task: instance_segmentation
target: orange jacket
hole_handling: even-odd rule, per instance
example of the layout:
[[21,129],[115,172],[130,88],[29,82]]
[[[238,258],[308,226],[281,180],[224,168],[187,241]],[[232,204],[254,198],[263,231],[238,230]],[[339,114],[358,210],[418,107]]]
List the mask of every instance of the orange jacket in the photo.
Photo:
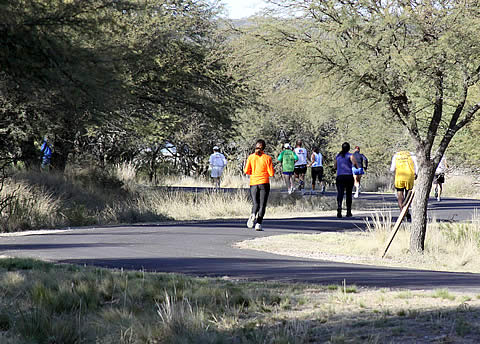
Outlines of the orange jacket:
[[272,158],[268,155],[264,153],[260,156],[254,153],[248,157],[246,165],[244,169],[245,174],[250,175],[250,185],[254,185],[265,184],[269,183],[269,177],[274,177],[274,171],[273,167]]

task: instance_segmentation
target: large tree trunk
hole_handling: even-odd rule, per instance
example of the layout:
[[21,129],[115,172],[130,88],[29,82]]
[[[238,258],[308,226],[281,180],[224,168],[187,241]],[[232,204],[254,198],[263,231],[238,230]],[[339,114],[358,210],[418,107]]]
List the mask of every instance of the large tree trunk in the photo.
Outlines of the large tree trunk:
[[41,162],[41,158],[42,154],[35,146],[33,138],[29,138],[28,140],[22,141],[19,144],[21,152],[20,161],[24,162],[26,168],[28,169],[35,168],[33,167],[39,168]]
[[52,162],[51,164],[53,169],[58,170],[56,171],[64,172],[68,161],[69,154],[73,152],[74,148],[73,144],[68,141],[64,141],[60,139],[56,139],[54,143],[52,157]]
[[410,243],[410,251],[413,253],[422,253],[424,250],[426,230],[427,228],[427,209],[429,196],[433,181],[436,166],[431,162],[421,156],[417,155],[418,171],[417,178],[415,181],[415,195],[412,204],[412,221]]

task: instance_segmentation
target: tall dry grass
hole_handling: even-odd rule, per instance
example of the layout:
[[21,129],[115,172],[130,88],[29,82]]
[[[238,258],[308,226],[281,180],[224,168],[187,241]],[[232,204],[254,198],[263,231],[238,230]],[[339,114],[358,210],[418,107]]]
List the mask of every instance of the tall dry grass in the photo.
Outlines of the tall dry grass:
[[[198,187],[213,187],[215,182],[208,176],[201,177],[195,176],[180,176],[168,175],[162,179],[164,186],[175,186]],[[249,175],[239,175],[235,169],[231,168],[227,165],[221,177],[221,188],[249,188]],[[281,174],[270,179],[271,186],[274,188],[281,188],[285,187]]]
[[[16,190],[10,206],[5,208],[2,214],[3,226],[1,231],[6,232],[55,227],[148,222],[155,222],[169,220],[199,220],[225,218],[246,218],[251,210],[252,204],[248,192],[248,179],[243,176],[231,175],[227,169],[224,183],[238,191],[208,190],[197,193],[176,191],[146,185],[138,179],[137,168],[134,164],[120,164],[104,171],[93,169],[69,169],[65,173],[24,171],[19,171],[9,178],[6,186],[0,193],[0,197],[4,198]],[[316,213],[336,208],[334,200],[323,197],[303,197],[299,194],[289,195],[272,191],[267,209],[267,217],[286,217],[303,213]],[[169,182],[173,185],[190,185],[201,186],[203,181],[205,186],[212,186],[209,181],[187,177],[170,178]]]
[[66,217],[61,211],[61,202],[51,193],[40,186],[30,185],[22,181],[18,182],[9,179],[5,181],[0,195],[10,199],[0,213],[0,232],[9,232],[27,230],[32,228],[49,227],[54,227],[66,224]]
[[[425,342],[426,338],[455,343],[477,343],[480,339],[478,324],[480,296],[470,292],[464,293],[452,292],[444,289],[409,292],[386,289],[357,288],[344,282],[340,285],[309,285],[300,283],[252,282],[237,280],[197,278],[173,274],[161,274],[138,271],[110,270],[84,266],[58,265],[26,259],[0,259],[0,344],[50,343],[74,344],[83,343],[118,343],[122,344],[147,343],[242,343],[264,344],[269,343],[389,343],[394,338],[396,342]],[[446,328],[449,337],[440,336]]]
[[[222,280],[203,279],[171,274],[155,274],[142,271],[124,272],[74,266],[57,266],[28,259],[1,259],[0,267],[0,343],[54,343],[71,344],[80,343],[193,343],[252,342],[251,337],[257,335],[268,338],[271,330],[248,325],[262,323],[262,319],[276,312],[285,304],[293,305],[297,303],[295,295],[290,295],[288,287],[272,283],[267,285],[263,283],[234,282]],[[278,342],[287,342],[287,337],[295,335],[295,328],[288,327],[289,331],[273,330]]]
[[[470,221],[458,223],[437,221],[434,219],[428,223],[425,241],[425,248],[422,255],[412,255],[409,248],[411,224],[403,224],[396,236],[387,254],[387,258],[407,262],[427,268],[454,271],[461,271],[480,272],[480,216],[476,211]],[[368,234],[359,246],[357,252],[370,250],[371,254],[378,256],[383,248],[392,227],[391,214],[374,215],[366,230]],[[371,242],[376,243],[372,247]]]
[[380,258],[383,253],[393,225],[392,212],[388,210],[376,212],[366,220],[366,231],[327,232],[315,234],[291,234],[258,238],[254,240],[249,240],[235,244],[239,247],[287,255],[345,262],[436,270],[453,271],[480,273],[480,215],[475,213],[471,221],[460,223],[444,222],[433,220],[428,223],[425,242],[425,248],[423,254],[414,254],[409,250],[410,243],[411,223],[402,223],[384,259]]
[[445,177],[445,182],[443,185],[443,189],[442,196],[447,197],[469,198],[480,199],[480,180],[477,176],[467,175],[459,175],[447,174]]

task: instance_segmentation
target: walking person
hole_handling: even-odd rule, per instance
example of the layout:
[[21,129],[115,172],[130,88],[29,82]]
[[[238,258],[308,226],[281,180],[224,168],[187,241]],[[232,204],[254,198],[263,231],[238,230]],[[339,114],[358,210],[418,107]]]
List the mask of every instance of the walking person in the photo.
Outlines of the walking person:
[[353,154],[349,153],[350,149],[350,144],[346,142],[342,144],[342,150],[338,153],[334,162],[334,167],[337,171],[336,183],[337,191],[337,217],[342,219],[342,206],[344,195],[346,193],[346,206],[347,208],[346,217],[353,217],[351,210],[352,204],[352,194],[354,183],[352,168],[354,165],[357,169],[358,166]]
[[[394,186],[396,190],[396,193],[398,204],[401,211],[404,205],[404,201],[407,195],[408,191],[412,190],[413,188],[417,172],[417,166],[416,159],[415,155],[411,152],[407,151],[400,151],[395,153],[392,159],[390,170],[393,173],[395,173]],[[411,220],[411,216],[409,212],[407,212],[406,217],[408,221]]]
[[45,136],[40,149],[41,149],[42,156],[41,167],[42,170],[48,170],[50,167],[52,154],[52,150],[51,147],[48,142],[48,138]]
[[280,154],[277,159],[278,161],[282,163],[282,171],[289,195],[294,192],[294,178],[293,178],[295,162],[298,160],[298,156],[292,150],[292,148],[289,143],[284,143],[284,150]]
[[443,189],[443,185],[445,181],[445,174],[446,170],[448,167],[445,156],[443,156],[438,165],[436,169],[433,182],[434,186],[434,193],[435,197],[439,203],[441,200],[441,196]]
[[352,169],[353,174],[354,178],[354,185],[356,188],[355,195],[354,193],[354,198],[359,198],[360,186],[362,175],[364,175],[368,167],[368,160],[365,156],[365,155],[360,153],[360,147],[355,145],[355,149],[353,155],[358,165],[358,168],[357,168],[353,166]]
[[272,158],[264,152],[266,145],[265,141],[261,139],[256,141],[255,152],[248,157],[244,170],[245,174],[250,175],[250,192],[253,204],[251,214],[247,222],[247,227],[252,229],[255,225],[255,230],[259,231],[263,231],[262,224],[265,213],[270,190],[269,178],[274,176],[274,172]]
[[318,179],[319,182],[321,186],[321,193],[324,194],[325,192],[325,185],[323,179],[324,170],[323,165],[323,157],[321,153],[320,154],[319,149],[318,147],[314,147],[311,155],[310,162],[308,166],[311,166],[312,186],[312,194],[315,194],[316,180]]
[[211,178],[214,180],[215,188],[218,189],[220,188],[221,178],[224,168],[227,164],[227,160],[223,154],[219,152],[219,147],[214,145],[213,150],[214,153],[210,155],[209,162],[211,170]]
[[299,159],[295,162],[294,173],[295,179],[299,178],[299,190],[303,190],[304,188],[304,184],[305,176],[307,169],[307,151],[306,149],[302,147],[303,143],[302,140],[297,140],[296,145],[296,149],[295,147],[294,151]]

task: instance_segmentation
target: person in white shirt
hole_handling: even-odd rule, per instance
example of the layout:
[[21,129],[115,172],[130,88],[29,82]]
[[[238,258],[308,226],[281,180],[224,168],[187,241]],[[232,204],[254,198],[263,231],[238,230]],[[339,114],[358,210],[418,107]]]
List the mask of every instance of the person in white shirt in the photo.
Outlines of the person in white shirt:
[[210,155],[209,162],[211,170],[211,177],[214,181],[215,185],[216,188],[220,188],[220,181],[224,168],[227,164],[227,160],[223,154],[219,152],[219,147],[214,145],[213,149],[214,153]]
[[302,140],[297,140],[296,144],[296,148],[294,150],[295,154],[297,155],[298,159],[295,163],[294,172],[295,179],[299,178],[299,190],[303,190],[304,188],[304,184],[305,176],[307,169],[307,151],[306,149],[302,147],[303,143]]
[[441,195],[443,190],[443,184],[445,181],[445,173],[448,166],[446,160],[445,156],[443,156],[438,165],[436,169],[434,178],[433,182],[434,186],[434,191],[435,197],[440,203],[441,199]]
[[321,186],[321,193],[324,194],[325,192],[325,185],[323,179],[324,170],[323,169],[323,157],[321,153],[320,152],[318,147],[314,147],[311,155],[310,162],[307,167],[311,167],[312,183],[312,194],[316,193],[315,192],[316,182],[317,178]]

